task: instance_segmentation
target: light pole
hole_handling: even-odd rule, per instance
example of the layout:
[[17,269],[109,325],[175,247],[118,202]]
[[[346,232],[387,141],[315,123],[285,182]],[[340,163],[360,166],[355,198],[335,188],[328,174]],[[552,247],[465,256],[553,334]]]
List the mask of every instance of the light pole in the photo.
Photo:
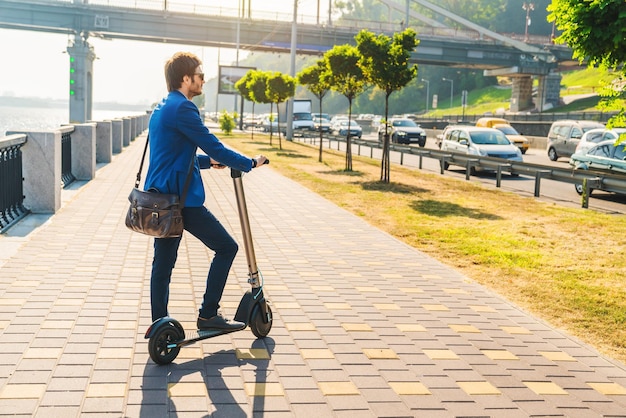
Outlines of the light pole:
[[426,83],[426,112],[430,111],[429,110],[429,81],[424,79],[421,79],[422,82]]
[[526,3],[528,2],[524,2],[522,6],[523,10],[527,11],[526,12],[525,31],[525,37],[524,42],[528,42],[529,38],[528,37],[528,27],[530,24],[530,12],[534,10],[534,5],[532,2]]
[[442,78],[442,81],[447,81],[451,83],[450,104],[450,110],[453,106],[453,80],[445,78]]

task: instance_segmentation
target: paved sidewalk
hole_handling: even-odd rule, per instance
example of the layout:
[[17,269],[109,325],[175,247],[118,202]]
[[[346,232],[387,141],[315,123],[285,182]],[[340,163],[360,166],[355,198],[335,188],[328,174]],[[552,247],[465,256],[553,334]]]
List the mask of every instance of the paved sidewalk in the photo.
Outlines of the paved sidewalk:
[[[54,217],[25,237],[0,237],[0,253],[9,254],[0,263],[0,416],[71,417],[397,417],[626,417],[626,367],[542,322],[450,268],[400,242],[273,171],[270,165],[243,177],[258,261],[274,313],[273,327],[267,339],[257,341],[248,329],[185,347],[171,366],[157,366],[149,358],[144,333],[150,322],[149,275],[152,254],[151,239],[125,229],[124,214],[145,138],[141,135],[109,164],[99,168],[96,178],[79,189]],[[183,238],[171,288],[170,312],[188,329],[193,329],[211,255],[193,237]],[[233,187],[228,170],[210,170],[205,173],[209,206],[242,243]],[[224,311],[231,318],[247,285],[247,268],[242,245],[223,298]]]

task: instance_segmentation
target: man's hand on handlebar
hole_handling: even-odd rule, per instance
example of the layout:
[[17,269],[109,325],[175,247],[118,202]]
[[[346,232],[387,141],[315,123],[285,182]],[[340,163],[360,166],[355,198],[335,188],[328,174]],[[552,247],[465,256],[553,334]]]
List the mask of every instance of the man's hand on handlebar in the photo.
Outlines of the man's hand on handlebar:
[[262,155],[258,155],[253,158],[256,160],[256,164],[255,168],[257,168],[265,164],[269,163],[269,161],[266,156]]

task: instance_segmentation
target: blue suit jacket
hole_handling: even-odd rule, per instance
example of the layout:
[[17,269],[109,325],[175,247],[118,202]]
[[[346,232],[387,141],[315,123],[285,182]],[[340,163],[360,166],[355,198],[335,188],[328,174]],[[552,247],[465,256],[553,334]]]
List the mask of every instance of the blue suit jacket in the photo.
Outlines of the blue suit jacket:
[[[250,171],[252,167],[251,159],[227,148],[208,130],[200,116],[198,108],[179,91],[173,91],[154,108],[149,124],[149,166],[144,185],[144,190],[154,188],[163,193],[182,194],[186,177],[192,157],[194,161],[192,176],[185,203],[185,207],[198,207],[204,205],[205,193],[200,171],[203,168],[210,168],[210,158],[230,167],[246,172]],[[206,155],[196,154],[198,148],[202,149]]]

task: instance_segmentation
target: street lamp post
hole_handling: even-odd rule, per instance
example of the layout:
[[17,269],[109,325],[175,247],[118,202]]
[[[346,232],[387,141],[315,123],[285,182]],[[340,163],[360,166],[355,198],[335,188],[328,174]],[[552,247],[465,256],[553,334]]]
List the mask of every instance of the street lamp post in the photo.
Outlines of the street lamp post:
[[442,81],[447,81],[451,83],[450,103],[450,110],[453,106],[453,84],[454,84],[453,80],[445,78],[442,78]]
[[530,24],[530,12],[534,10],[534,5],[532,2],[526,3],[528,2],[524,2],[522,6],[523,10],[527,11],[526,12],[525,29],[525,37],[524,42],[528,42],[529,38],[528,37],[528,28]]
[[422,82],[426,83],[426,112],[430,111],[429,110],[429,81],[424,79],[421,79]]

